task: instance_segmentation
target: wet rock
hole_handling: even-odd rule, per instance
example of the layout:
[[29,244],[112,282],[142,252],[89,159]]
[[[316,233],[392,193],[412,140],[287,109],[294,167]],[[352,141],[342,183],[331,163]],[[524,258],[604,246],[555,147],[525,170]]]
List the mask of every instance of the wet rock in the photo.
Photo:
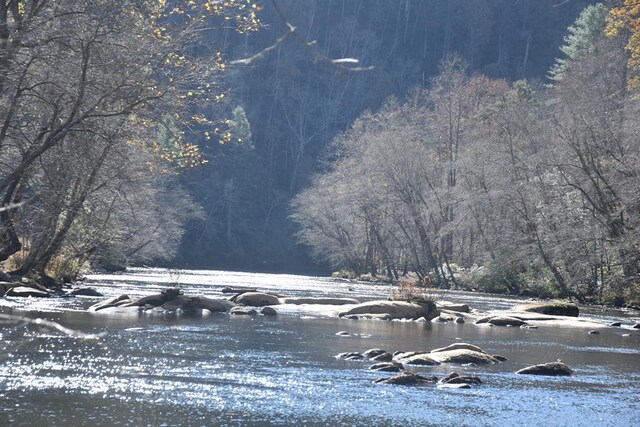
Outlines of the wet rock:
[[505,356],[499,355],[493,355],[491,356],[500,362],[504,362],[508,360]]
[[0,296],[3,295],[10,289],[17,286],[20,286],[20,283],[7,281],[0,281]]
[[359,304],[346,311],[339,313],[340,317],[353,315],[372,314],[383,314],[395,319],[400,319],[405,318],[416,319],[422,317],[429,320],[435,317],[439,314],[434,302],[425,300],[417,302],[394,301],[378,300]]
[[453,350],[450,350],[433,353],[429,353],[429,355],[432,359],[442,363],[469,364],[469,363],[478,364],[498,363],[499,361],[492,356],[488,354],[481,352],[465,349],[457,349]]
[[429,353],[434,353],[453,350],[458,350],[462,349],[474,351],[481,353],[488,354],[488,353],[479,347],[471,344],[465,343],[455,343],[446,347],[434,349]]
[[196,297],[188,297],[196,308],[202,309],[206,309],[212,312],[224,312],[228,311],[235,306],[235,304],[225,299],[218,298]]
[[44,298],[51,297],[51,293],[46,291],[25,286],[16,286],[11,288],[6,291],[5,296],[18,297],[29,297]]
[[378,379],[374,381],[374,383],[383,384],[408,385],[419,385],[432,384],[438,381],[436,377],[426,377],[416,374],[412,372],[405,372],[403,373],[392,377],[386,378]]
[[596,335],[601,333],[597,330],[591,330],[587,332],[589,333],[588,334],[592,335]]
[[550,362],[552,363],[540,364],[531,366],[518,370],[516,374],[543,375],[548,376],[569,376],[574,373],[568,366],[563,363],[559,362]]
[[393,359],[393,355],[389,354],[391,353],[383,352],[385,353],[379,354],[371,358],[371,360],[383,362],[391,362]]
[[104,296],[103,294],[98,291],[94,288],[88,287],[79,287],[72,289],[69,293],[69,295],[78,296],[83,296],[100,297]]
[[258,292],[245,292],[238,295],[231,299],[231,301],[241,305],[252,306],[263,306],[276,305],[280,304],[280,300],[278,296],[270,294]]
[[380,355],[387,354],[387,351],[383,349],[377,348],[373,348],[364,352],[363,355],[367,358],[373,358]]
[[347,331],[340,331],[335,334],[337,336],[346,337],[350,337],[350,333]]
[[452,320],[454,319],[450,317],[445,315],[441,315],[436,317],[431,320],[432,323],[447,323]]
[[456,323],[460,324],[464,324],[465,323],[465,319],[462,317],[456,317],[455,322]]
[[640,329],[640,323],[637,323],[633,325],[632,328],[635,329]]
[[417,319],[414,321],[417,323],[425,323],[429,322],[423,317],[421,317]]
[[307,304],[330,305],[338,305],[359,304],[360,302],[359,300],[352,298],[336,298],[314,297],[288,297],[284,298],[280,298],[280,304],[293,304],[298,305]]
[[392,362],[387,362],[383,363],[378,363],[373,365],[369,367],[370,370],[374,370],[384,372],[399,372],[403,370],[403,366],[401,364]]
[[275,309],[269,306],[265,306],[267,307],[263,307],[261,311],[261,314],[265,316],[272,316],[277,315],[277,313]]
[[440,365],[440,362],[432,358],[426,353],[422,354],[418,354],[407,357],[402,358],[397,360],[406,365],[427,366],[433,366]]
[[361,353],[357,352],[343,352],[335,356],[335,358],[343,360],[362,360],[365,358]]
[[501,316],[492,317],[487,323],[497,326],[512,326],[519,327],[527,323],[522,320],[514,317]]
[[444,378],[439,381],[440,384],[482,384],[480,378],[474,375],[470,375],[460,376],[458,373],[454,372]]
[[620,321],[617,321],[610,323],[609,326],[614,327],[619,327],[621,326],[621,322]]
[[229,312],[231,315],[252,316],[253,316],[257,315],[257,311],[253,308],[244,306],[238,306],[231,308]]
[[106,300],[94,304],[88,308],[88,311],[98,311],[110,307],[118,306],[130,303],[132,302],[129,296],[125,294],[119,296],[110,298]]
[[538,302],[518,305],[512,308],[513,311],[533,312],[550,315],[555,315],[577,317],[579,316],[579,308],[574,304],[561,301],[549,301],[547,302]]
[[440,384],[437,384],[437,388],[456,389],[468,389],[472,387],[469,384],[465,383],[444,383]]

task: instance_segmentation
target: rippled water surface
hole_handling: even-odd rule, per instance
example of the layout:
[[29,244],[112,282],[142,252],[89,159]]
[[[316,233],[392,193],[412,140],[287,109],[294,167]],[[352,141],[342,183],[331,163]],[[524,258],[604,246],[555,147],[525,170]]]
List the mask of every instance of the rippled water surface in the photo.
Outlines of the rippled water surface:
[[[574,426],[640,426],[640,332],[625,328],[606,328],[598,335],[588,335],[585,330],[545,327],[535,330],[478,326],[471,324],[419,324],[412,322],[356,321],[298,314],[249,318],[217,313],[205,318],[160,318],[111,316],[83,311],[100,298],[79,297],[50,300],[0,299],[1,313],[54,320],[69,328],[101,336],[95,339],[81,339],[30,324],[10,322],[1,327],[0,363],[0,425],[68,426],[151,425],[177,426],[240,425],[510,426],[525,425]],[[363,298],[386,297],[390,287],[368,285],[297,276],[194,271],[169,274],[160,270],[138,270],[124,275],[91,276],[90,284],[110,296],[125,293],[135,297],[150,294],[179,281],[187,293],[219,297],[222,286],[251,287],[287,295],[344,296]],[[510,359],[501,365],[470,367],[444,365],[416,370],[442,377],[452,371],[478,374],[484,383],[471,389],[457,390],[372,384],[373,380],[390,374],[369,372],[367,362],[350,362],[334,359],[335,353],[380,347],[389,350],[428,350],[455,342],[469,342]],[[513,374],[524,366],[561,359],[577,372],[571,378],[527,377]],[[510,307],[518,300],[476,294],[450,293],[439,297],[485,309]],[[621,320],[627,326],[638,320],[634,313],[590,311],[588,316],[604,321]],[[349,337],[336,336],[337,331],[349,331]]]

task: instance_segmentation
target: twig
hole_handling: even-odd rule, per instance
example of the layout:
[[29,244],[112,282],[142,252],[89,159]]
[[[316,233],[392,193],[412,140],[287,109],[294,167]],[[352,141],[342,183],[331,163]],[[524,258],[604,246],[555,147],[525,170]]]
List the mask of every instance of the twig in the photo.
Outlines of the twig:
[[356,72],[368,71],[373,69],[373,66],[359,67],[350,67],[342,64],[359,64],[359,60],[355,58],[343,58],[333,59],[322,53],[316,47],[317,43],[315,40],[307,41],[299,34],[296,27],[289,22],[275,0],[272,0],[271,2],[278,15],[289,30],[284,35],[277,39],[275,43],[252,56],[247,58],[231,61],[230,64],[235,65],[249,65],[255,61],[263,58],[268,53],[274,50],[288,38],[292,36],[302,44],[306,48],[310,51],[315,61],[319,61],[328,63],[338,69],[343,71]]

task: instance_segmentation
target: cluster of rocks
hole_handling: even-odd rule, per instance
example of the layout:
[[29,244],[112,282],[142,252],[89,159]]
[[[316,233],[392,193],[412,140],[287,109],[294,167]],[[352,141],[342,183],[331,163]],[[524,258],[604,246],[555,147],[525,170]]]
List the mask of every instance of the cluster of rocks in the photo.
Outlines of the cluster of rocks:
[[[473,385],[483,384],[478,376],[453,372],[442,378],[421,375],[408,369],[414,366],[424,367],[435,366],[443,364],[454,364],[462,366],[476,366],[486,364],[493,364],[508,361],[505,357],[498,355],[492,355],[479,347],[469,343],[455,343],[448,346],[428,351],[414,351],[410,352],[398,351],[391,353],[383,349],[375,348],[362,352],[349,352],[341,353],[335,356],[338,359],[350,361],[364,361],[377,362],[369,366],[369,370],[380,372],[397,373],[397,375],[376,379],[373,383],[382,384],[409,385],[436,385],[440,388],[469,388]],[[535,365],[518,370],[515,374],[522,374],[556,376],[568,376],[574,373],[569,367],[559,361],[550,363]]]
[[47,298],[54,297],[92,296],[99,297],[104,295],[93,288],[81,286],[66,290],[62,288],[51,289],[31,281],[16,281],[11,277],[3,273],[0,282],[0,296],[17,297]]

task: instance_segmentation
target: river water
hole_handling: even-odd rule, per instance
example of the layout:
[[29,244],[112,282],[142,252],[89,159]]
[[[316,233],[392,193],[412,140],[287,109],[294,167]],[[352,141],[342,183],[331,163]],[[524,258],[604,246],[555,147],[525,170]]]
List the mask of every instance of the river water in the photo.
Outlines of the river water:
[[[0,425],[49,426],[208,426],[212,425],[399,426],[625,426],[640,425],[640,332],[628,327],[638,319],[638,313],[586,310],[585,316],[604,322],[622,319],[624,328],[604,328],[599,335],[588,335],[586,330],[548,327],[532,330],[464,324],[443,324],[335,319],[319,314],[292,311],[273,317],[249,317],[214,314],[204,318],[167,318],[108,315],[83,311],[101,298],[80,297],[43,300],[0,298],[0,313],[52,320],[68,328],[95,336],[76,337],[32,323],[7,321],[1,326],[0,363]],[[391,287],[301,276],[202,271],[171,272],[155,269],[137,269],[121,275],[90,275],[87,282],[108,296],[126,293],[134,297],[155,293],[171,284],[180,283],[185,293],[219,297],[223,286],[247,287],[294,296],[345,296],[366,299],[386,297]],[[380,347],[392,351],[426,350],[464,341],[509,358],[507,362],[486,367],[445,365],[415,370],[440,377],[452,372],[477,374],[484,383],[462,390],[372,384],[374,379],[390,375],[368,371],[368,363],[336,360],[336,353]],[[508,308],[519,299],[453,292],[434,296],[481,309]],[[577,373],[571,377],[540,377],[515,375],[515,371],[525,366],[560,359]],[[350,332],[346,338],[335,334],[340,331]]]

